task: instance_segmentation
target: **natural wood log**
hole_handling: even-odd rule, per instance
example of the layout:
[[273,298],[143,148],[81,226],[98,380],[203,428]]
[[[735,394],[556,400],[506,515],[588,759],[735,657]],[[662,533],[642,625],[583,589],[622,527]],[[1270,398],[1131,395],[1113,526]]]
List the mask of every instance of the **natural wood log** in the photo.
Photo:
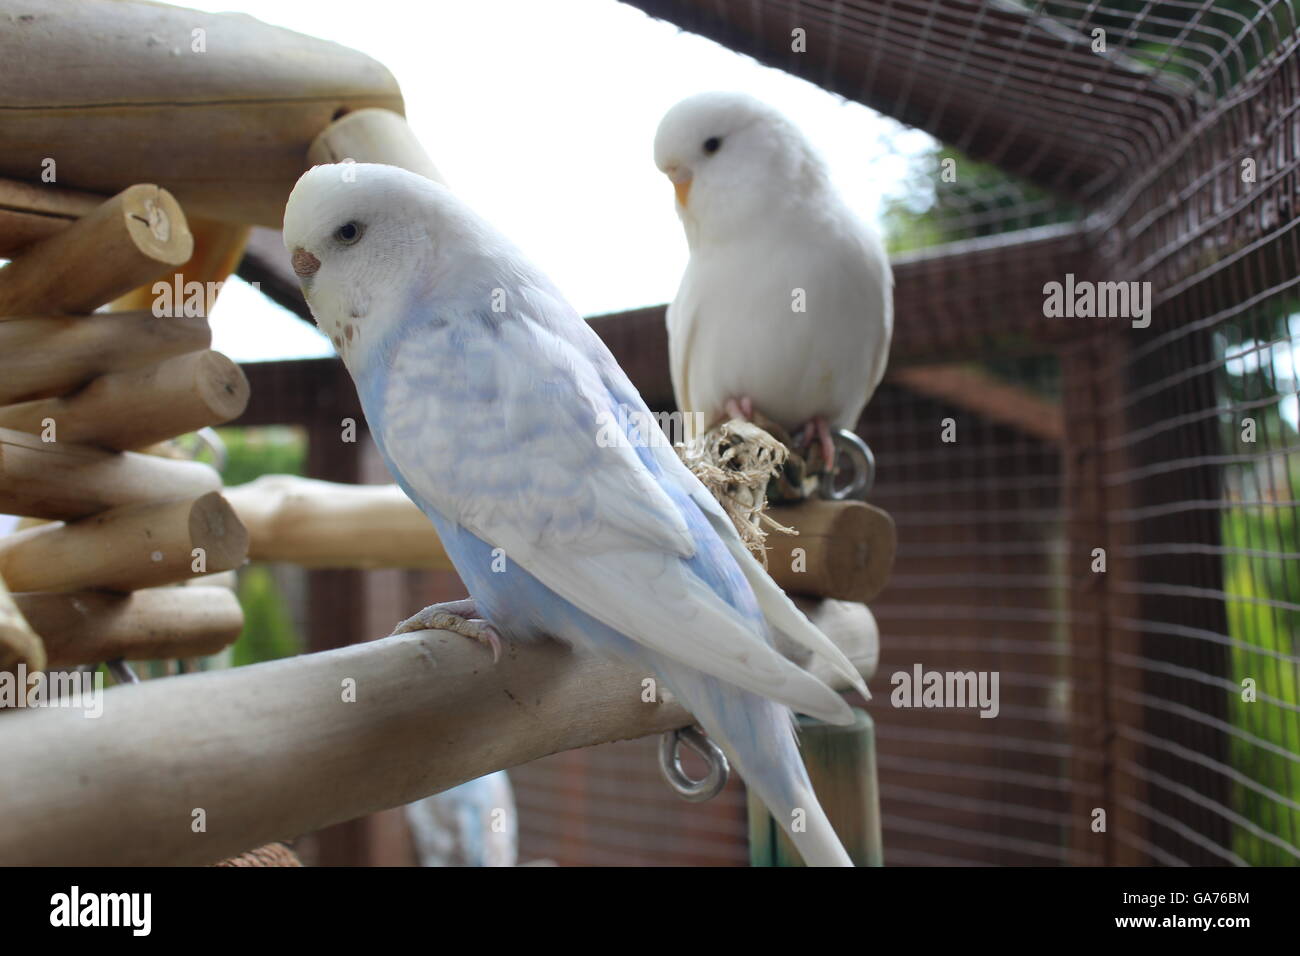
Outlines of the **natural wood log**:
[[430,522],[396,485],[349,485],[283,475],[267,475],[247,484],[227,489],[226,496],[250,534],[250,559],[260,561],[285,561],[306,567],[387,568],[414,568],[454,570]]
[[0,318],[7,316],[88,312],[134,288],[152,280],[189,260],[192,252],[192,238],[179,204],[167,191],[153,185],[132,185],[66,228],[33,245],[0,272]]
[[112,509],[74,523],[44,525],[0,538],[0,573],[14,591],[67,591],[89,589],[127,591],[186,580],[196,574],[227,570],[239,566],[246,559],[248,535],[227,502],[218,493],[212,492],[191,500],[144,504]]
[[[0,789],[0,856],[8,864],[80,865],[205,864],[249,848],[413,801],[497,769],[512,767],[558,751],[651,734],[689,723],[687,712],[672,702],[643,703],[641,681],[648,675],[634,667],[567,649],[551,640],[509,645],[496,665],[485,647],[447,631],[425,631],[265,664],[150,681],[107,689],[101,718],[90,721],[67,709],[25,710],[0,719],[0,753],[23,772],[23,786]],[[195,809],[206,815],[207,832],[193,832]]]
[[9,75],[23,81],[6,83],[0,97],[0,174],[22,179],[38,177],[45,157],[57,159],[58,184],[109,193],[143,179],[168,187],[190,212],[232,222],[279,226],[288,193],[305,166],[306,151],[313,138],[342,112],[373,106],[402,110],[402,100],[392,75],[377,61],[334,43],[268,25],[242,14],[213,14],[140,0],[0,0],[0,59]]
[[349,160],[359,163],[379,163],[401,167],[440,183],[444,180],[431,159],[402,116],[390,110],[371,108],[348,113],[321,132],[309,147],[307,155],[311,165],[337,163]]
[[35,633],[7,588],[4,578],[0,576],[0,673],[15,671],[21,663],[30,672],[44,669],[47,664],[45,647],[40,637]]
[[211,343],[211,331],[207,319],[195,317],[158,317],[147,311],[82,316],[27,318],[0,322],[0,405],[65,394],[106,373],[142,367],[170,357],[206,349]]
[[13,601],[45,643],[49,667],[68,667],[116,659],[141,660],[196,657],[217,653],[237,639],[244,623],[238,599],[228,588],[210,587],[151,588],[124,595],[98,591],[82,591],[60,594],[50,593],[16,594]]
[[883,589],[892,567],[896,545],[896,532],[892,518],[881,509],[861,502],[834,502],[813,499],[796,505],[770,508],[769,514],[776,521],[799,532],[797,537],[773,530],[767,537],[769,574],[788,593],[834,598],[865,603],[871,601]]
[[220,353],[208,350],[174,357],[144,368],[130,369],[101,376],[73,395],[37,400],[0,408],[0,427],[41,434],[53,420],[56,440],[96,445],[117,450],[136,449],[204,427],[225,423],[241,415],[250,395],[247,381],[238,365]]
[[0,257],[11,258],[33,244],[67,227],[99,206],[107,196],[62,189],[50,184],[38,184],[0,178]]
[[215,470],[205,464],[131,453],[119,454],[66,442],[45,442],[29,433],[0,428],[0,513],[63,521],[83,518],[111,508],[169,499],[192,498],[221,488],[221,478]]

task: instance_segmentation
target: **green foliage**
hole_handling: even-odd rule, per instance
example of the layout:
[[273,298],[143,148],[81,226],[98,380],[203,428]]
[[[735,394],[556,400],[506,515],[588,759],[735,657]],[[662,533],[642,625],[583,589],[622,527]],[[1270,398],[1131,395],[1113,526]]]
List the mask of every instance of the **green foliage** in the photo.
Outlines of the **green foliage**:
[[232,665],[237,666],[293,656],[302,652],[302,643],[294,629],[287,605],[269,568],[262,565],[255,565],[244,569],[240,576],[238,594],[245,618],[244,629],[232,650]]
[[[893,255],[944,243],[1069,221],[1077,216],[1077,210],[1042,189],[1014,178],[995,166],[967,158],[954,149],[937,145],[914,160],[909,176],[910,189],[902,195],[885,200],[883,216],[887,250]],[[944,160],[950,160],[951,174],[946,182]]]
[[[1300,479],[1300,461],[1277,453],[1296,444],[1297,432],[1280,412],[1280,400],[1296,391],[1292,354],[1293,332],[1300,332],[1300,300],[1277,300],[1221,329],[1216,337],[1219,354],[1227,360],[1217,376],[1220,402],[1235,411],[1222,417],[1223,448],[1248,459],[1228,469],[1226,496],[1231,505],[1224,510],[1221,528],[1224,557],[1223,572],[1228,633],[1234,640],[1230,659],[1229,720],[1247,736],[1230,736],[1230,765],[1256,786],[1234,781],[1232,807],[1251,825],[1234,826],[1232,850],[1252,865],[1295,865],[1297,859],[1268,838],[1270,834],[1292,843],[1300,830],[1300,771],[1294,755],[1300,754],[1300,609],[1300,562],[1292,556],[1300,553],[1300,531],[1293,491]],[[1248,416],[1256,419],[1256,445],[1242,443],[1241,419]],[[1240,689],[1247,678],[1255,682],[1257,700],[1244,701]]]
[[223,472],[224,483],[228,486],[244,484],[264,474],[284,474],[301,475],[304,469],[307,451],[306,438],[301,429],[283,426],[254,428],[224,428],[216,430],[226,448],[227,459]]

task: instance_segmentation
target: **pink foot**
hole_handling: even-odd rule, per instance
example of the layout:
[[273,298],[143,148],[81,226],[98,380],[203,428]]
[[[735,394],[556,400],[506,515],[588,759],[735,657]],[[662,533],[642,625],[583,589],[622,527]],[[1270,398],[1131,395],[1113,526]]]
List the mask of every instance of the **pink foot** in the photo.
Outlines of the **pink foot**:
[[814,442],[818,445],[825,471],[829,472],[833,470],[836,458],[836,454],[832,436],[825,418],[819,415],[811,419],[800,432],[800,446],[806,452],[811,449]]
[[746,395],[739,398],[728,398],[724,406],[725,410],[730,419],[738,418],[748,422],[753,419],[753,400]]

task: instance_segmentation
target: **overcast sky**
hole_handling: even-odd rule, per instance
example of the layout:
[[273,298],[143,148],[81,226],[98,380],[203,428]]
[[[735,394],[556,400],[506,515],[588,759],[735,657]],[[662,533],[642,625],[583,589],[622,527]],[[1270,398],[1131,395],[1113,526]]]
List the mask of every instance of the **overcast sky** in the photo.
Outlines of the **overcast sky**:
[[[242,11],[268,22],[345,44],[378,59],[394,73],[404,95],[408,120],[451,186],[549,273],[581,313],[590,315],[669,301],[687,257],[685,243],[674,210],[671,186],[653,165],[651,147],[657,122],[670,106],[688,94],[711,89],[743,89],[773,104],[797,121],[824,154],[845,197],[865,217],[877,219],[883,197],[902,192],[910,157],[929,145],[929,138],[785,74],[611,0],[313,0],[200,0],[187,4],[209,11]],[[240,361],[331,354],[324,337],[247,289],[231,285],[213,311],[214,347]]]

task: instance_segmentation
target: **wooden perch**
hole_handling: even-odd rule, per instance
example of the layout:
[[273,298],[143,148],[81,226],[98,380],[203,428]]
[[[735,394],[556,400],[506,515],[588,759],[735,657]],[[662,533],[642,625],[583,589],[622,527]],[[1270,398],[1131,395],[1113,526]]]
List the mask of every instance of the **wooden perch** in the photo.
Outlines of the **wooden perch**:
[[[568,650],[551,640],[509,646],[496,666],[486,648],[459,635],[430,630],[265,664],[150,681],[106,690],[101,718],[86,719],[74,709],[21,710],[0,718],[0,752],[23,773],[0,792],[0,857],[9,865],[180,865],[209,863],[255,847],[418,799],[488,772],[524,763],[555,752],[659,732],[686,724],[690,718],[677,703],[642,703],[642,681],[650,675],[623,664]],[[855,663],[877,636],[871,633],[831,634]],[[207,825],[204,833],[193,830],[199,809]],[[345,700],[347,688],[355,688],[355,703]]]
[[22,663],[29,672],[44,669],[47,664],[46,652],[41,638],[37,636],[7,588],[4,579],[0,576],[0,673],[13,671]]
[[225,496],[250,533],[250,560],[288,562],[311,568],[416,568],[454,570],[430,522],[396,485],[349,485],[283,475],[267,475],[247,484],[228,489]]
[[171,190],[190,212],[232,222],[279,227],[287,194],[304,168],[308,144],[336,117],[348,111],[377,106],[400,111],[403,103],[392,75],[377,61],[337,44],[274,27],[242,14],[213,14],[141,0],[0,0],[0,58],[8,75],[22,81],[6,83],[0,95],[0,175],[35,179],[47,157],[57,159],[58,184],[107,194],[145,178]]
[[43,525],[0,538],[0,572],[13,591],[67,591],[89,589],[127,591],[186,580],[196,574],[228,570],[242,565],[247,555],[248,534],[226,501],[213,491],[192,500],[153,503],[116,508],[73,523]]
[[147,367],[105,374],[71,396],[42,399],[0,408],[0,427],[40,434],[53,419],[57,440],[96,445],[117,450],[138,449],[203,427],[225,423],[241,415],[250,397],[247,380],[238,365],[220,353],[208,350],[180,355]]
[[896,532],[893,520],[885,511],[865,503],[810,500],[794,506],[773,507],[768,512],[774,520],[799,532],[796,537],[772,530],[767,539],[769,574],[788,593],[832,598],[867,603],[881,592],[891,571],[896,547]]
[[321,132],[309,147],[307,155],[310,165],[337,163],[349,160],[359,163],[380,163],[400,167],[440,183],[445,182],[435,165],[402,116],[390,110],[371,108],[346,114]]
[[166,499],[192,498],[221,488],[219,473],[205,464],[131,453],[118,454],[67,442],[43,442],[39,437],[23,432],[0,428],[0,513],[63,521],[87,517],[107,509]]
[[91,212],[105,200],[106,196],[67,190],[48,184],[35,184],[0,178],[0,257],[11,258],[33,244],[68,227],[75,221]]
[[35,631],[41,635],[45,645],[49,667],[69,667],[121,658],[132,660],[184,658],[215,654],[235,641],[243,628],[243,615],[236,595],[224,587],[151,588],[124,595],[95,591],[82,591],[62,594],[44,593],[14,595],[14,602]]
[[156,317],[149,310],[84,316],[28,318],[0,322],[0,405],[21,401],[67,394],[99,375],[158,363],[162,359],[209,348],[212,333],[206,319],[195,317]]
[[168,192],[153,185],[133,185],[122,191],[71,225],[32,246],[0,272],[0,317],[57,313],[85,313],[184,264],[192,255],[193,243],[181,208]]

